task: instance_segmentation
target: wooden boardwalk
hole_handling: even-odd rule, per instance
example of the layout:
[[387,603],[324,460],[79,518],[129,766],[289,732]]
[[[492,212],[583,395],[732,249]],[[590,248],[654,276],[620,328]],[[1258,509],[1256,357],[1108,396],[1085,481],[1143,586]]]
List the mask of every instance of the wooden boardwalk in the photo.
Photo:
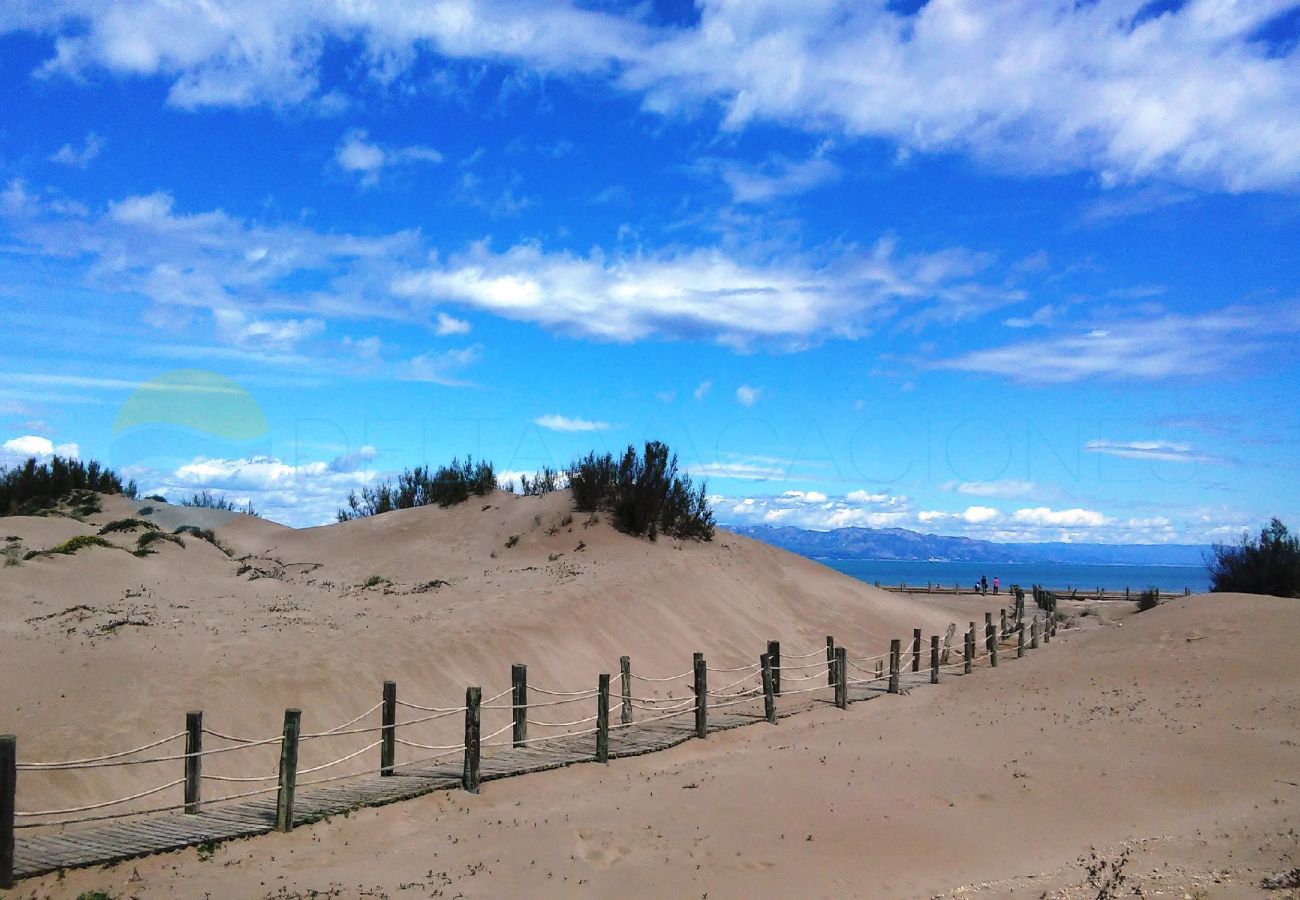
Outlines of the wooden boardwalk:
[[[104,864],[200,844],[269,833],[275,828],[276,796],[272,793],[257,799],[208,805],[195,815],[178,812],[146,815],[57,831],[29,830],[19,834],[15,843],[15,878],[26,878],[73,867]],[[294,805],[295,827],[360,808],[384,805],[441,790],[460,790],[462,758],[458,755],[437,764],[415,768],[398,765],[393,776],[365,775],[330,786],[298,790]],[[485,747],[481,760],[481,780],[487,781],[594,761],[595,734],[560,737],[522,747]],[[693,708],[678,717],[631,727],[610,727],[608,755],[612,758],[639,756],[675,746],[696,737]],[[708,729],[711,733],[764,722],[762,694],[747,701],[709,710]],[[827,686],[824,691],[777,697],[778,717],[785,718],[821,706],[832,705],[832,690]],[[886,694],[885,681],[866,685],[849,685],[848,702],[859,702]],[[906,689],[929,683],[929,668],[923,665],[919,673],[902,672],[899,684]],[[618,699],[614,696],[612,714],[617,717]]]

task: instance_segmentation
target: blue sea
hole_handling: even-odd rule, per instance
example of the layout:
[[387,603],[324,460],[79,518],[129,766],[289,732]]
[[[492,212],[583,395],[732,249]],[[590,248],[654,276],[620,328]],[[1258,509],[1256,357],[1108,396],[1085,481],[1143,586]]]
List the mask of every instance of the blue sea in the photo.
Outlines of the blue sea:
[[1038,584],[1050,590],[1112,590],[1158,588],[1163,592],[1180,593],[1189,588],[1195,594],[1209,589],[1208,572],[1204,566],[1156,566],[1033,563],[1012,564],[1002,563],[819,559],[818,562],[866,582],[895,586],[902,583],[924,587],[930,581],[938,585],[971,587],[984,575],[991,585],[996,576],[1003,587],[1018,584],[1027,589],[1031,584]]

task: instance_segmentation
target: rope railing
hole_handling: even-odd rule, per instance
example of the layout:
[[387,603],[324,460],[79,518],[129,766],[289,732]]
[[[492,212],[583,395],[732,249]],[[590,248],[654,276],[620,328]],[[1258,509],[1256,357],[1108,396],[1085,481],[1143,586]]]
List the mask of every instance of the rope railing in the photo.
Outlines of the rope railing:
[[662,683],[680,680],[684,678],[694,677],[694,669],[674,676],[662,677],[650,677],[644,676],[634,673],[629,674],[631,678],[639,681],[653,683]]
[[278,742],[282,740],[282,735],[277,735],[270,738],[260,739],[251,739],[238,737],[229,735],[204,727],[201,733],[221,739],[249,746],[258,746]]
[[708,666],[706,671],[718,673],[731,673],[745,671],[749,671],[762,668],[759,663],[753,663],[748,665],[726,668],[717,668]]
[[[852,698],[846,689],[889,682],[889,690],[896,693],[901,682],[914,686],[926,676],[937,682],[937,673],[965,668],[1003,652],[1021,654],[1020,621],[1004,633],[995,621],[992,632],[976,633],[971,658],[966,658],[968,632],[962,632],[960,646],[945,638],[936,658],[933,636],[925,663],[911,671],[911,662],[926,649],[914,640],[893,642],[897,650],[872,656],[850,657],[828,640],[828,648],[781,657],[779,643],[770,642],[763,662],[732,666],[708,666],[700,653],[692,670],[663,677],[633,674],[626,656],[621,660],[622,694],[609,692],[609,675],[601,675],[601,688],[565,691],[526,683],[526,666],[515,665],[512,687],[484,699],[479,688],[468,688],[464,705],[436,706],[396,699],[396,684],[385,682],[383,699],[351,718],[325,730],[300,732],[300,711],[286,710],[284,734],[255,740],[202,726],[202,712],[187,715],[187,729],[126,750],[81,758],[13,764],[15,770],[25,772],[70,771],[184,761],[185,775],[118,798],[68,807],[15,811],[14,829],[49,828],[181,810],[191,814],[205,807],[276,793],[277,827],[290,830],[294,789],[374,776],[377,770],[331,772],[379,748],[378,775],[422,775],[418,768],[464,753],[463,782],[466,789],[478,789],[480,750],[518,748],[570,740],[582,755],[580,738],[595,734],[594,758],[604,763],[609,757],[609,734],[643,728],[692,715],[700,737],[708,731],[708,712],[764,702],[763,715],[775,723],[775,700],[834,690],[836,704],[843,709]],[[281,749],[280,771],[275,774],[227,774],[203,772],[198,763],[201,758],[272,745]],[[303,767],[296,762],[301,742],[350,735],[377,735],[365,745],[330,760]],[[455,743],[437,744],[414,740],[400,729],[464,715],[465,740]],[[588,701],[598,696],[607,706],[590,715],[555,721],[530,717],[529,712]],[[646,696],[633,695],[629,683],[665,685],[692,679],[685,697]],[[184,801],[138,809],[138,802],[184,785]],[[250,786],[222,796],[200,799],[199,783]],[[480,736],[481,714],[510,712],[509,721]],[[1023,649],[1035,649],[1048,624],[1031,629],[1025,624]],[[739,675],[734,680],[708,689],[706,673]],[[429,755],[398,763],[394,751],[400,746]],[[184,738],[186,752],[145,753]],[[721,727],[733,727],[751,720],[750,713],[739,710]],[[675,742],[690,733],[675,726],[663,733]],[[898,664],[892,672],[866,665],[885,660]],[[397,722],[398,707],[416,712],[416,717]],[[202,734],[225,744],[202,749]],[[359,724],[382,710],[381,724]],[[449,771],[443,766],[432,773],[445,778]],[[549,733],[527,735],[529,726]],[[613,721],[621,707],[625,721]]]
[[407,708],[425,712],[438,713],[446,713],[465,712],[466,706],[450,707],[431,707],[413,703],[402,700],[397,700],[396,705]]
[[337,735],[363,733],[371,729],[345,730],[383,707],[382,701],[354,718],[332,728],[320,732],[301,735],[302,739],[326,737]]
[[183,731],[135,748],[101,756],[50,762],[19,763],[15,766],[18,771],[62,770],[104,767],[116,765],[135,765],[175,758],[176,757],[162,757],[122,762],[112,762],[162,745],[183,737],[187,734]]
[[585,724],[596,720],[600,716],[597,714],[588,717],[567,722],[547,722],[530,719],[525,719],[529,725],[541,727],[559,728]]
[[97,810],[126,803],[152,795],[184,783],[184,778],[148,789],[132,795],[98,803],[60,809],[33,811],[18,811],[14,813],[15,818],[25,818],[44,817]]

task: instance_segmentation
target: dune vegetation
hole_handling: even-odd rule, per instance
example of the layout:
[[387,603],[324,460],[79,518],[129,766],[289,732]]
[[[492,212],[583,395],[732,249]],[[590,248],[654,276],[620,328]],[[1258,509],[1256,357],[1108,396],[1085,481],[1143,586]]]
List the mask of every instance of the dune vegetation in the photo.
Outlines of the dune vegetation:
[[0,468],[0,516],[17,515],[44,515],[62,505],[70,506],[73,516],[84,516],[98,511],[99,505],[95,494],[119,494],[132,498],[136,497],[137,489],[134,481],[123,482],[117,473],[93,460],[84,462],[55,455],[47,462],[39,463],[33,456],[20,465],[9,468]]
[[1213,559],[1208,562],[1212,591],[1262,594],[1286,597],[1300,597],[1300,539],[1290,533],[1285,525],[1276,517],[1261,531],[1258,539],[1252,539],[1245,533],[1236,545],[1214,545]]

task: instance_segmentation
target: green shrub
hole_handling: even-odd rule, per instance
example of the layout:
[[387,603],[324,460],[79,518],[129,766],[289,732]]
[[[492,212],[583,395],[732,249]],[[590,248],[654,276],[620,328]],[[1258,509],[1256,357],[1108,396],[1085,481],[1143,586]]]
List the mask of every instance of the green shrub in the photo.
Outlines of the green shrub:
[[602,508],[613,495],[618,469],[611,454],[597,455],[593,451],[586,456],[575,461],[570,466],[567,473],[575,508],[579,511],[592,513]]
[[88,535],[77,535],[54,547],[43,551],[30,551],[24,557],[25,561],[38,556],[48,556],[54,554],[71,555],[86,547],[104,547],[116,549],[114,545],[100,537]]
[[615,525],[628,533],[646,536],[653,540],[660,532],[676,537],[711,540],[714,529],[714,519],[707,500],[706,485],[702,484],[696,490],[689,476],[677,474],[677,459],[663,442],[646,442],[641,456],[630,444],[616,466],[611,454],[601,456],[591,453],[573,463],[567,472],[577,511],[589,512],[606,509],[612,512]]
[[154,552],[148,548],[153,544],[162,541],[173,543],[183,548],[185,545],[183,540],[176,534],[171,534],[158,530],[150,530],[139,536],[137,540],[137,547],[134,554],[142,557]]
[[1278,518],[1273,518],[1268,526],[1262,529],[1257,541],[1244,534],[1237,545],[1214,545],[1213,559],[1207,562],[1211,583],[1211,591],[1252,593],[1288,597],[1300,597],[1300,539],[1290,534],[1286,526]]
[[521,487],[523,496],[538,496],[559,490],[563,487],[563,474],[545,465],[531,480],[525,475],[521,476]]
[[370,576],[364,583],[363,587],[367,589],[391,584],[389,580],[378,574]]
[[1155,608],[1160,602],[1160,591],[1156,588],[1152,587],[1141,592],[1138,601],[1138,607],[1139,611],[1146,611]]
[[209,529],[202,529],[193,525],[183,525],[174,530],[173,534],[177,535],[186,534],[190,534],[213,545],[228,557],[233,557],[233,551],[230,547],[219,541],[214,532]]
[[354,491],[348,493],[347,506],[337,511],[336,518],[340,522],[376,515],[395,510],[434,504],[445,507],[465,502],[470,495],[485,496],[497,487],[492,463],[475,461],[469,456],[462,464],[458,458],[432,472],[426,466],[406,470],[398,476],[396,485],[386,481],[373,488],[363,488],[359,495]]
[[98,533],[102,535],[110,533],[131,531],[137,528],[143,528],[151,530],[157,530],[158,526],[151,522],[137,518],[126,518],[115,520],[103,526]]
[[98,493],[121,494],[134,499],[138,490],[133,480],[124,484],[116,473],[93,460],[84,462],[55,455],[50,461],[38,464],[35,457],[28,458],[23,464],[10,468],[0,468],[0,515],[29,515],[52,508],[69,498],[73,507],[97,507],[91,512],[98,511]]

